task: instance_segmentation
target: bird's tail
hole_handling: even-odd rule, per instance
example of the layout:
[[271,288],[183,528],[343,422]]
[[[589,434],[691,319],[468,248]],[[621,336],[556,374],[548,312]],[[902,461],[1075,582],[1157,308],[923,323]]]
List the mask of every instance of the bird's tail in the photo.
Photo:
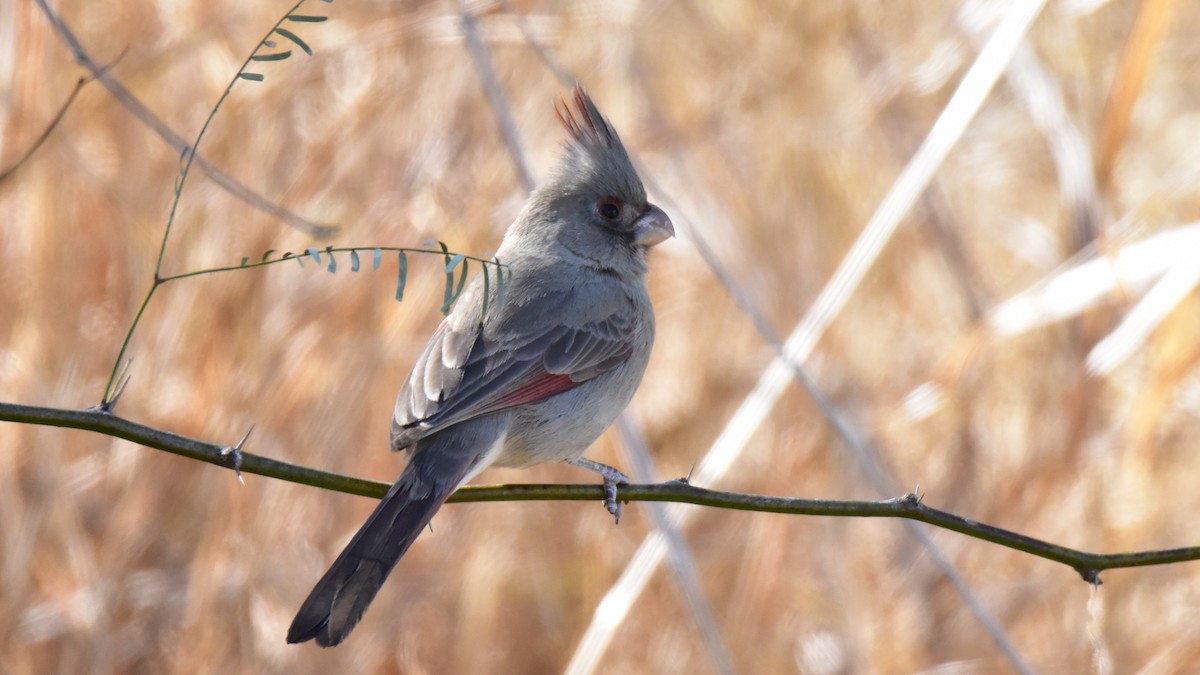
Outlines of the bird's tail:
[[291,624],[286,638],[290,644],[314,639],[322,647],[335,646],[344,640],[354,628],[391,571],[448,497],[466,477],[480,458],[480,453],[462,452],[463,448],[430,448],[415,453],[409,464],[364,524],[310,593]]

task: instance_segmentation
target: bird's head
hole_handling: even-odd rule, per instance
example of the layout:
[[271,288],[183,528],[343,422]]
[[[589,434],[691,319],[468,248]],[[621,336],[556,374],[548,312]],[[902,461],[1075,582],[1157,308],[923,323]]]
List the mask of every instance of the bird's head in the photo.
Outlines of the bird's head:
[[567,254],[577,256],[582,263],[624,276],[638,276],[645,273],[645,251],[673,236],[675,231],[669,217],[658,207],[648,202],[645,189],[616,132],[582,88],[577,86],[571,103],[562,100],[556,108],[557,115],[569,134],[566,150],[551,176],[533,195],[523,219],[538,230],[537,235],[554,237]]

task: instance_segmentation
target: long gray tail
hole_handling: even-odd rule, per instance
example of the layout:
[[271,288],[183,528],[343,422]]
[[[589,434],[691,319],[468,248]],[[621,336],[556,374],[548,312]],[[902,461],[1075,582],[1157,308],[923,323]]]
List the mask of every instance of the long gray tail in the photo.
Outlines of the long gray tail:
[[[297,643],[314,639],[322,647],[334,646],[342,642],[356,625],[391,571],[481,455],[479,451],[463,453],[464,448],[445,448],[455,444],[452,439],[427,439],[442,447],[427,447],[418,451],[371,515],[314,588],[298,612],[288,631],[287,642]],[[438,440],[452,440],[449,445]]]

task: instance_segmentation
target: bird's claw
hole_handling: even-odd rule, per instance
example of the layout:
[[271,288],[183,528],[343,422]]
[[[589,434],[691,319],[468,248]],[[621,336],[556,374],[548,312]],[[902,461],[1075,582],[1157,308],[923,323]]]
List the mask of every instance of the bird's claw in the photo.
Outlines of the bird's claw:
[[604,505],[607,511],[614,516],[615,521],[619,524],[622,508],[621,504],[617,499],[617,485],[628,485],[630,481],[629,477],[615,468],[604,464],[583,458],[576,458],[566,463],[598,473],[603,477],[603,487],[605,496]]
[[617,500],[617,483],[606,479],[603,484],[605,496],[604,504],[606,509],[614,518],[616,523],[619,524],[620,519],[622,512],[622,506]]

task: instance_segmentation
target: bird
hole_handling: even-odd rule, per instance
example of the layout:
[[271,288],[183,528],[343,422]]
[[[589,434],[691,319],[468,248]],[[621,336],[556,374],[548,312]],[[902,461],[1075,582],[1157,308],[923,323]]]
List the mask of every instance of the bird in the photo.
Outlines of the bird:
[[473,279],[429,340],[397,396],[391,428],[391,450],[411,453],[408,463],[372,513],[303,602],[287,633],[289,644],[314,640],[322,647],[338,646],[350,634],[395,566],[451,494],[488,466],[521,468],[545,462],[563,462],[601,473],[608,510],[620,521],[615,486],[630,480],[616,469],[582,456],[629,403],[644,376],[655,337],[654,313],[646,282],[648,250],[675,235],[672,221],[662,209],[648,201],[645,188],[616,131],[579,84],[570,99],[559,99],[554,109],[568,136],[564,151],[547,179],[534,191],[507,230],[495,256],[508,267],[501,298],[498,283],[485,283],[482,274]]

